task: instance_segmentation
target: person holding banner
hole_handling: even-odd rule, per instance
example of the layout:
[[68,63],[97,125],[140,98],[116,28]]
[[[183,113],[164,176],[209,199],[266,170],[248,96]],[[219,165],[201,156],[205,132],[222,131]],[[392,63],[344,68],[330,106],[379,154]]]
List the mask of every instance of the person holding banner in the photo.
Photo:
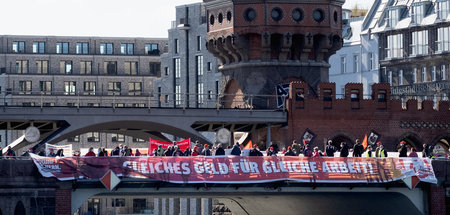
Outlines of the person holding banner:
[[200,155],[207,156],[211,156],[211,149],[210,151],[209,146],[210,145],[206,144],[205,143],[204,148],[200,154]]
[[174,146],[174,151],[172,155],[172,156],[176,157],[174,156],[183,156],[184,155],[182,151],[181,151],[177,145]]
[[197,146],[194,146],[193,151],[191,155],[192,156],[198,156],[199,155],[198,148]]
[[215,153],[215,156],[220,156],[225,155],[225,151],[222,146],[222,144],[218,144],[218,146]]
[[366,150],[364,154],[365,154],[365,157],[373,157],[372,152],[372,147],[373,146],[369,145]]
[[54,150],[55,149],[51,148],[50,147],[48,157],[56,157],[56,153],[55,155]]

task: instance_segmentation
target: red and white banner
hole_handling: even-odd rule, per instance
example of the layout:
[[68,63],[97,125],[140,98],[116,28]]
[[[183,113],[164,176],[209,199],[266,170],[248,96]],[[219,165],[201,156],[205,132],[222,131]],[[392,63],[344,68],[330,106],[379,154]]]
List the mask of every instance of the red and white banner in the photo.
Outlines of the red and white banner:
[[260,183],[286,180],[304,182],[337,183],[382,183],[404,179],[408,177],[417,176],[422,182],[437,183],[430,159],[414,158],[331,158],[277,157],[205,157],[201,156],[191,157],[60,157],[42,157],[32,154],[33,159],[39,170],[44,177],[55,177],[61,180],[88,179],[98,179],[102,177],[111,169],[118,177],[133,178],[145,178],[177,183]]
[[[173,144],[174,143],[170,142],[155,140],[150,138],[149,141],[149,152],[152,157],[153,155],[153,150],[158,148],[159,144],[160,146],[161,144],[163,149],[167,149],[169,146],[173,146]],[[184,140],[176,142],[176,144],[180,149],[180,150],[184,152],[186,149],[190,147],[190,138]]]

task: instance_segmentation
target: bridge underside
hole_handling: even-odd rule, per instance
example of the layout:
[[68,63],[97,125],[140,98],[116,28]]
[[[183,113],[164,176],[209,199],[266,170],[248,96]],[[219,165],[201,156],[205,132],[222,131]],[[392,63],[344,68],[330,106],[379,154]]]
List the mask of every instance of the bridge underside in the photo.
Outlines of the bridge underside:
[[142,196],[160,198],[213,198],[226,205],[235,214],[252,214],[263,215],[284,214],[288,215],[311,214],[377,214],[425,214],[424,193],[420,187],[410,191],[403,183],[375,184],[355,184],[351,185],[331,184],[322,184],[318,186],[307,183],[285,183],[242,185],[222,185],[186,184],[182,185],[163,183],[149,183],[121,182],[118,189],[108,192],[97,183],[87,183],[80,182],[72,192],[72,211],[76,210],[89,198],[97,195],[104,196]]

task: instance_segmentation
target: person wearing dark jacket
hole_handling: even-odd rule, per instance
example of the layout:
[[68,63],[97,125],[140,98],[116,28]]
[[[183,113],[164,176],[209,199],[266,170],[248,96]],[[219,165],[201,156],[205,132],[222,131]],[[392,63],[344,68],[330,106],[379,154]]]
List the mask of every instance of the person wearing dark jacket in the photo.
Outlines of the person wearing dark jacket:
[[263,155],[258,148],[258,145],[256,144],[254,144],[252,149],[250,150],[249,155],[250,156],[263,156]]
[[215,153],[215,156],[220,156],[225,155],[225,151],[222,146],[223,145],[219,144]]
[[426,144],[423,144],[422,156],[423,158],[427,157],[431,157],[430,154],[431,156],[430,150],[431,152],[430,148],[432,148]]
[[177,145],[175,145],[174,148],[172,156],[183,156],[184,155],[182,151],[181,151]]
[[204,148],[200,154],[200,155],[207,156],[211,156],[211,149],[210,151],[209,146],[210,145],[206,144],[205,143]]
[[169,146],[164,153],[164,156],[172,156],[174,151],[173,148],[173,146]]
[[355,144],[353,148],[353,157],[361,157],[364,149],[363,150],[363,146],[359,143],[359,139],[356,139],[355,142]]
[[190,148],[189,146],[188,149],[187,147],[184,153],[184,156],[191,156],[192,152],[192,150]]
[[120,156],[120,150],[119,146],[115,146],[117,147],[111,152],[111,156]]
[[328,140],[327,145],[325,150],[326,152],[326,156],[330,157],[334,157],[334,153],[337,151],[336,147],[332,145],[332,140]]
[[349,153],[349,149],[347,143],[345,142],[341,142],[341,144],[340,157],[348,157]]
[[285,156],[297,156],[295,152],[293,151],[291,146],[288,146],[288,150],[287,151],[284,155]]
[[277,152],[275,150],[273,146],[270,146],[268,151],[267,152],[267,156],[277,156]]
[[405,157],[409,156],[407,154],[408,150],[406,144],[406,142],[405,141],[401,141],[400,144],[400,149],[398,150],[399,154],[399,157]]
[[237,141],[233,148],[231,152],[231,155],[238,156],[242,155],[241,154],[241,150],[239,146],[239,144]]

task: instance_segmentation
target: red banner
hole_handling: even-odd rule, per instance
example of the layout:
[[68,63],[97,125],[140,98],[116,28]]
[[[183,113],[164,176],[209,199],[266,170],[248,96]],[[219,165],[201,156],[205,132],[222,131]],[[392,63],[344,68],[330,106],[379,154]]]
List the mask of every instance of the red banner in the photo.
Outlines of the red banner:
[[382,183],[399,180],[409,177],[416,176],[422,181],[432,183],[437,183],[430,160],[418,158],[326,158],[282,157],[205,157],[201,156],[191,157],[61,157],[42,157],[32,154],[33,159],[39,170],[44,177],[55,177],[61,180],[70,180],[87,178],[99,180],[107,171],[111,170],[119,176],[130,178],[146,178],[175,183],[260,183],[286,180],[304,182],[337,183]]
[[[152,157],[153,155],[153,150],[158,148],[159,144],[160,146],[161,144],[163,149],[167,149],[169,146],[173,146],[173,144],[174,143],[170,142],[155,140],[150,138],[149,141],[149,152]],[[184,140],[176,142],[176,144],[180,149],[180,150],[184,152],[186,149],[190,147],[190,138]]]

